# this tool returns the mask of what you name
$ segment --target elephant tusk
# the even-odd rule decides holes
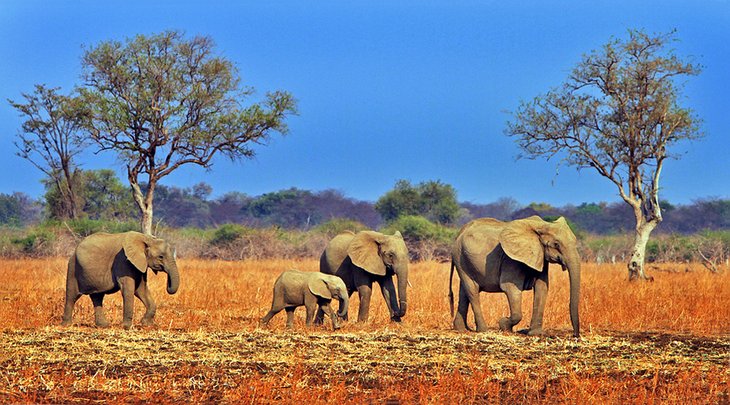
[[[408,287],[413,288],[412,284],[411,283],[409,279],[407,286],[408,284]]]

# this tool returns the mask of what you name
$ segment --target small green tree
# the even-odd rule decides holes
[[[408,180],[399,180],[391,191],[379,198],[375,205],[375,209],[388,223],[402,216],[411,215],[423,216],[429,220],[443,224],[453,224],[459,216],[460,209],[456,199],[456,192],[452,186],[438,181],[427,181],[414,186]]]
[[[78,167],[73,159],[84,149],[84,142],[81,133],[83,123],[85,119],[85,110],[76,97],[59,94],[59,88],[49,88],[44,85],[36,85],[33,93],[22,93],[25,103],[8,100],[24,119],[15,144],[18,156],[29,161],[47,176],[47,183],[53,184],[58,192],[54,215],[60,218],[79,218],[81,207],[77,190],[78,180]]]
[[[116,41],[103,42],[85,52],[82,59],[84,85],[80,92],[89,110],[86,128],[100,151],[113,151],[125,166],[134,199],[140,211],[142,232],[152,233],[154,192],[160,180],[182,166],[190,164],[210,168],[216,156],[221,155],[236,160],[253,157],[256,152],[251,145],[264,144],[274,132],[286,133],[285,117],[295,113],[295,101],[289,93],[280,91],[267,94],[264,101],[244,106],[245,100],[253,94],[253,88],[241,86],[237,70],[231,61],[214,53],[214,44],[211,38],[202,36],[187,39],[176,30],[149,36],[139,35],[123,43]],[[141,188],[141,175],[146,177],[146,189]]]
[[[524,154],[530,158],[561,156],[563,162],[580,168],[592,168],[615,185],[621,198],[633,209],[636,222],[634,247],[628,265],[629,279],[649,279],[644,271],[645,251],[651,233],[662,220],[659,192],[660,175],[667,158],[673,157],[668,151],[680,141],[699,139],[702,135],[698,129],[698,120],[690,109],[680,106],[680,89],[676,78],[700,74],[700,66],[682,60],[666,47],[674,38],[674,32],[664,35],[653,35],[631,30],[627,40],[613,39],[601,49],[583,57],[564,85],[521,105],[506,129],[506,134],[515,137]]]

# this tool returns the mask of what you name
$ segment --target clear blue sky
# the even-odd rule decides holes
[[[556,162],[517,160],[518,148],[502,131],[518,104],[561,84],[582,55],[605,44],[612,36],[625,37],[628,28],[638,28],[654,33],[678,29],[677,53],[690,56],[705,67],[700,76],[687,79],[682,103],[693,108],[704,121],[705,140],[680,146],[681,160],[667,162],[662,178],[662,198],[678,204],[708,197],[730,198],[730,26],[730,0],[669,1],[314,1],[62,1],[2,0],[0,8],[0,192],[22,191],[38,198],[42,194],[41,173],[28,162],[15,156],[13,142],[22,121],[5,99],[21,100],[21,92],[30,92],[36,82],[68,90],[80,82],[82,47],[170,29],[211,36],[216,42],[218,52],[236,63],[244,83],[254,86],[260,94],[275,89],[287,89],[298,99],[300,115],[289,119],[290,133],[259,149],[256,159],[235,164],[220,158],[209,172],[194,165],[162,180],[163,184],[187,187],[202,181],[212,185],[216,197],[233,190],[255,195],[291,187],[314,190],[337,189],[354,198],[373,201],[393,187],[398,178],[413,181],[440,180],[455,186],[460,200],[486,204],[506,195],[524,203],[546,202],[556,205],[619,200],[615,186],[591,171],[556,166]],[[122,173],[112,156],[87,154],[79,159],[85,169],[113,168]]]

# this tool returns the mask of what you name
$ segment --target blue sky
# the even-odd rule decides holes
[[[661,198],[680,204],[707,197],[730,198],[730,91],[730,51],[730,0],[672,1],[323,1],[311,2],[289,1],[65,1],[3,0],[0,7],[0,192],[22,191],[35,197],[42,195],[41,172],[14,154],[13,142],[22,121],[5,100],[18,100],[38,82],[70,91],[80,81],[82,49],[103,42],[172,29],[213,37],[220,54],[236,63],[244,83],[255,87],[259,94],[278,89],[288,90],[298,99],[300,115],[289,119],[290,133],[259,149],[256,159],[237,163],[217,159],[210,172],[193,165],[163,179],[162,184],[188,187],[201,181],[212,185],[216,197],[233,190],[255,195],[291,187],[314,190],[336,189],[353,198],[374,201],[402,178],[415,182],[438,180],[455,186],[461,201],[484,203],[511,196],[522,203],[545,202],[558,205],[620,200],[614,185],[591,171],[557,166],[557,161],[516,160],[519,149],[502,131],[520,100],[528,100],[562,83],[582,55],[605,44],[613,36],[624,37],[630,27],[654,33],[678,29],[677,54],[690,57],[705,67],[702,73],[685,81],[683,104],[694,109],[703,120],[704,140],[676,148],[682,159],[669,161],[663,173]],[[112,155],[94,155],[91,151],[78,159],[85,169],[113,168],[122,173]]]

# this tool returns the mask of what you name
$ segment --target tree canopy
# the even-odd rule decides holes
[[[427,181],[414,186],[407,180],[399,180],[391,191],[379,198],[375,205],[375,209],[385,220],[390,222],[402,216],[410,216],[417,215],[422,216],[432,221],[443,224],[453,224],[459,218],[460,208],[456,199],[456,191],[452,186],[438,181]]]
[[[25,103],[8,100],[12,107],[16,109],[24,120],[15,142],[17,156],[26,159],[45,174],[50,182],[54,184],[58,192],[56,208],[57,217],[74,219],[78,217],[81,208],[77,191],[78,175],[78,167],[74,159],[84,149],[84,140],[81,132],[85,118],[85,111],[77,97],[59,94],[59,88],[50,88],[44,85],[36,85],[33,93],[22,93]]]
[[[266,143],[273,132],[287,133],[285,118],[296,112],[295,101],[289,92],[277,91],[266,94],[263,100],[245,106],[245,101],[254,95],[254,88],[240,84],[238,72],[233,62],[214,53],[214,43],[210,37],[196,36],[188,39],[179,31],[168,31],[150,36],[139,35],[124,42],[106,41],[86,50],[82,58],[84,84],[80,91],[83,102],[89,108],[86,128],[100,151],[112,151],[124,163],[135,200],[142,215],[142,231],[151,234],[154,192],[159,181],[183,165],[192,164],[209,168],[216,156],[221,155],[234,160],[249,158],[255,155],[254,145]],[[144,174],[147,186],[143,193],[140,178]]]
[[[581,168],[592,168],[615,185],[621,198],[633,209],[636,220],[636,241],[633,255],[629,263],[629,278],[647,278],[643,270],[645,246],[651,232],[662,219],[661,207],[659,203],[660,177],[666,159],[673,156],[669,150],[680,141],[700,139],[699,120],[690,109],[679,105],[681,86],[677,78],[699,74],[700,66],[680,59],[669,46],[675,39],[675,33],[651,35],[641,31],[629,30],[627,39],[613,39],[600,49],[584,56],[563,85],[520,105],[505,132],[514,137],[525,156],[531,158],[560,156],[564,163]]]

